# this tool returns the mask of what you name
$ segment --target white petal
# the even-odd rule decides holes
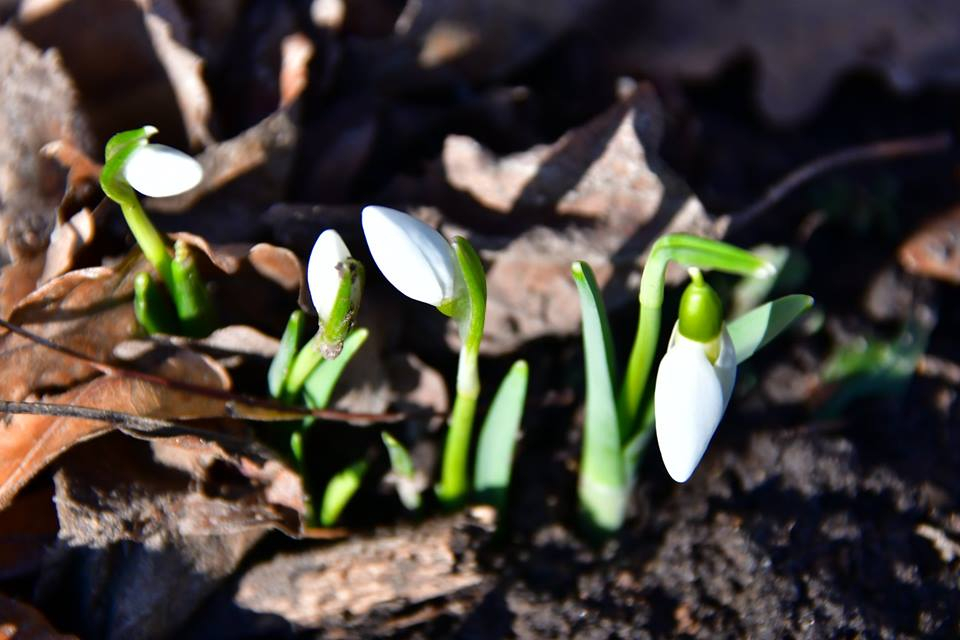
[[[736,361],[732,343],[724,330],[720,351],[716,365],[712,364],[704,352],[704,345],[675,334],[658,370],[655,391],[655,410],[657,439],[665,467],[674,481],[683,482],[689,479],[703,455],[723,415],[735,381]]]
[[[164,145],[149,144],[138,148],[131,153],[124,166],[123,173],[125,179],[135,190],[149,197],[166,197],[180,194],[194,188],[202,179],[202,167],[194,158],[178,150]]]
[[[362,226],[372,256],[379,269],[391,284],[407,297],[436,306],[454,297],[455,267],[452,248],[439,232],[426,224],[402,212],[381,206],[366,206],[362,212]]]
[[[352,256],[340,236],[335,230],[327,229],[319,235],[309,258],[307,268],[307,283],[313,303],[322,322],[328,319],[334,305],[341,282],[341,275],[336,266],[345,259]]]

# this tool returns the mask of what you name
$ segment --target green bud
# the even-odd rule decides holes
[[[147,272],[140,272],[134,278],[134,309],[137,320],[151,335],[159,333],[170,334],[178,334],[178,321],[165,293]]]
[[[713,342],[720,335],[723,321],[723,308],[718,294],[705,282],[699,269],[690,268],[691,281],[684,292],[680,303],[678,329],[681,335],[688,339],[703,343]]]
[[[188,245],[179,239],[175,244],[173,261],[171,265],[171,292],[181,324],[183,335],[190,337],[202,337],[210,334],[217,327],[216,314],[204,283]]]

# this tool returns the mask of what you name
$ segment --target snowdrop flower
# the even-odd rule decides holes
[[[339,234],[331,228],[324,231],[319,235],[311,252],[307,267],[307,279],[308,287],[313,303],[322,323],[329,319],[338,295],[345,274],[343,264],[346,259],[350,258],[351,254]]]
[[[674,480],[682,483],[689,479],[703,455],[721,419],[729,401],[736,377],[736,356],[734,346],[722,322],[722,310],[718,296],[704,281],[699,271],[694,269],[691,273],[692,280],[681,300],[680,316],[658,370],[654,396],[657,439],[666,470]]]
[[[372,256],[379,269],[391,284],[407,297],[438,307],[445,305],[454,299],[457,268],[452,248],[440,233],[428,225],[400,211],[380,206],[366,206],[362,212],[362,226]]]
[[[145,144],[133,150],[127,158],[122,171],[123,177],[127,183],[137,191],[149,197],[166,197],[182,194],[198,185],[202,177],[202,167],[194,158],[169,146],[157,144]]]

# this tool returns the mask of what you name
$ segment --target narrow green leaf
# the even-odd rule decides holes
[[[313,371],[306,380],[303,387],[306,401],[310,408],[322,409],[327,407],[336,384],[346,366],[366,340],[369,334],[368,330],[364,328],[358,328],[351,333],[344,342],[342,351],[335,359],[322,361]]]
[[[345,507],[359,488],[368,468],[367,461],[361,459],[334,475],[328,483],[325,489],[321,507],[320,522],[322,526],[327,527],[335,525]]]
[[[735,319],[727,324],[727,330],[734,345],[738,364],[746,360],[780,333],[813,304],[813,298],[806,295],[789,295],[767,303]]]
[[[279,399],[283,393],[284,385],[292,363],[298,351],[305,319],[305,314],[299,310],[295,310],[291,314],[280,341],[279,348],[271,363],[268,373],[268,383],[269,391],[272,397]]]
[[[586,411],[579,483],[580,506],[588,527],[603,533],[615,532],[622,524],[628,490],[621,449],[620,427],[613,381],[614,366],[612,344],[608,322],[601,295],[590,266],[583,262],[575,262],[571,268],[580,299],[586,375]]]
[[[381,436],[388,453],[391,464],[392,471],[398,475],[408,477],[412,477],[415,472],[415,468],[412,459],[404,446],[387,431],[382,431]]]
[[[421,505],[420,487],[417,478],[416,470],[411,457],[406,448],[388,432],[384,431],[381,436],[388,453],[395,482],[398,496],[406,508],[411,511],[417,511]]]
[[[474,489],[479,502],[490,504],[501,510],[505,503],[510,482],[514,452],[525,403],[529,373],[528,364],[523,360],[518,360],[513,365],[498,389],[481,428],[475,462]]]

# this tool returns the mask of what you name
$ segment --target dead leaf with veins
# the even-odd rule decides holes
[[[663,133],[663,118],[657,98],[648,87],[642,86],[587,124],[568,132],[556,142],[499,158],[468,137],[448,136],[442,159],[443,174],[448,184],[483,210],[503,215],[501,226],[521,229],[506,235],[469,234],[477,249],[491,262],[488,272],[487,334],[482,347],[486,353],[507,353],[529,340],[548,335],[571,335],[580,329],[579,299],[569,269],[574,260],[586,260],[592,265],[610,308],[635,300],[636,278],[642,258],[653,242],[664,233],[683,232],[709,237],[723,237],[728,219],[711,217],[689,187],[656,155]],[[671,269],[667,276],[672,282],[683,276],[680,270]],[[467,232],[451,224],[448,235]]]

